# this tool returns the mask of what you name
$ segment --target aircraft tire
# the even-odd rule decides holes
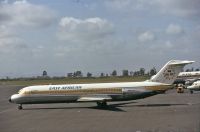
[[[193,94],[193,91],[191,90],[190,89],[190,93]]]
[[[97,106],[100,107],[106,107],[107,106],[107,102],[105,101],[101,102],[97,102]]]
[[[23,109],[22,105],[19,105],[18,108],[19,110]]]

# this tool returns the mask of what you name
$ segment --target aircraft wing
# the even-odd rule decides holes
[[[77,101],[84,102],[89,102],[87,101],[91,102],[100,101],[110,100],[113,99],[109,96],[99,96],[95,97],[97,96],[93,96],[91,97],[82,97],[77,100]]]

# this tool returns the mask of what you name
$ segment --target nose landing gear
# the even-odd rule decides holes
[[[19,110],[23,109],[22,105],[21,103],[18,107]]]
[[[193,91],[191,90],[190,89],[190,93],[193,94]]]

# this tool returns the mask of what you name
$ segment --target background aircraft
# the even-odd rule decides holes
[[[177,78],[186,79],[196,79],[200,78],[200,71],[194,71],[192,72],[180,72]]]
[[[191,72],[183,72],[179,73],[179,74],[175,82],[176,84],[181,83],[186,85],[187,86],[192,85],[192,83],[198,80],[200,80],[200,71],[195,71]]]
[[[200,81],[199,80],[195,82],[192,84],[192,85],[187,87],[188,90],[189,88],[191,95],[193,92],[194,91],[200,91]]]

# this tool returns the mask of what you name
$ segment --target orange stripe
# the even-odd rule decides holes
[[[156,91],[157,90],[159,91],[162,90],[160,91],[164,90],[164,91],[168,89],[170,89],[174,86],[170,85],[160,85],[158,86],[145,86],[145,89],[150,90]]]

